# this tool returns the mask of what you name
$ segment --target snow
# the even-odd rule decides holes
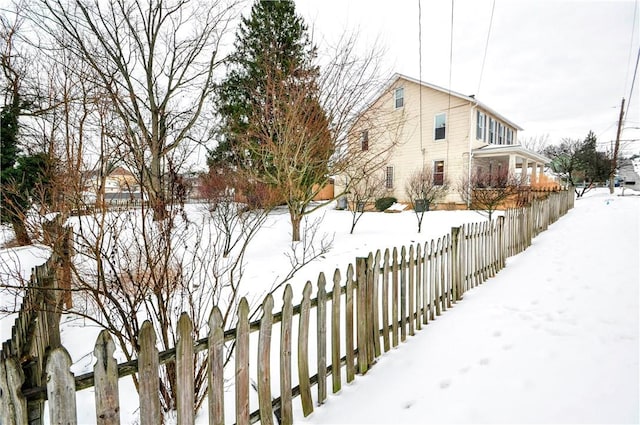
[[[640,198],[610,196],[606,190],[599,190],[576,202],[575,208],[539,236],[526,251],[508,260],[506,268],[483,285],[465,293],[464,299],[405,343],[383,355],[370,371],[331,397],[310,416],[296,422],[312,424],[368,423],[639,423],[639,266]],[[299,407],[294,414],[302,418]]]
[[[541,422],[639,422],[638,310],[640,197],[609,195],[607,189],[596,189],[577,201],[574,209],[538,237],[524,253],[509,259],[505,269],[481,286],[465,293],[464,299],[397,348],[383,355],[367,374],[346,385],[308,418],[303,418],[298,398],[294,400],[296,424],[354,423]],[[418,235],[416,217],[412,210],[391,214],[367,212],[350,236],[351,212],[334,210],[332,204],[311,217],[322,219],[318,235],[333,241],[331,250],[301,270],[292,280],[295,304],[299,302],[304,283],[310,279],[314,286],[319,272],[324,272],[330,282],[335,267],[344,272],[348,264],[374,250],[431,240],[448,233],[453,226],[485,220],[481,215],[470,211],[426,211],[422,233]],[[283,210],[272,213],[248,250],[243,284],[249,297],[259,303],[267,289],[287,272],[289,261],[284,253],[292,251],[288,216]],[[77,374],[90,370],[95,360],[92,353],[98,330],[78,320],[63,324],[62,339],[74,362],[73,372]],[[122,423],[130,423],[136,419],[137,396],[129,378],[120,380]],[[79,423],[93,422],[93,390],[78,392]],[[206,416],[201,414],[197,422],[206,423]],[[281,294],[275,294],[277,312]],[[5,328],[7,323],[0,319],[0,327]]]

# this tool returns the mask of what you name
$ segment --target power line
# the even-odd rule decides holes
[[[483,75],[488,48],[492,25],[494,13],[495,5],[495,0],[493,0],[491,12],[490,20],[485,46],[481,68],[477,91],[476,92],[476,96],[479,94]]]
[[[640,48],[639,46],[633,77],[631,87],[628,98],[628,104],[631,105],[631,101],[636,78],[638,69],[638,65],[640,61]],[[627,112],[629,108],[628,107],[626,112],[625,110],[625,117]]]
[[[423,146],[423,129],[422,102],[422,42],[421,19],[421,0],[418,0],[418,38],[419,50],[418,54],[419,60],[419,85],[420,83],[419,92],[419,113],[420,117],[419,121],[420,139],[420,143],[423,165],[422,163],[423,170],[425,166],[425,152]]]
[[[632,59],[632,55],[634,40],[635,31],[638,5],[638,0],[635,0],[634,4],[633,21],[631,31],[631,36],[629,46],[629,50],[627,63],[629,64]],[[629,66],[627,65],[625,80],[625,90],[627,87],[628,80],[629,74]]]

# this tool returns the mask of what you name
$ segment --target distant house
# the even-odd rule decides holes
[[[475,98],[396,73],[387,85],[364,112],[363,117],[373,108],[377,111],[381,109],[388,110],[384,120],[395,114],[405,122],[396,136],[397,144],[384,167],[386,193],[402,202],[409,202],[405,188],[410,177],[414,172],[426,168],[431,170],[436,184],[447,181],[451,188],[443,202],[462,205],[462,199],[455,187],[474,170],[508,170],[511,174],[522,177],[524,181],[533,184],[539,181],[544,167],[550,160],[517,144],[517,134],[522,128],[506,117]],[[366,119],[358,130],[362,135],[362,149],[371,150],[372,156],[376,154],[376,144],[392,143],[387,136],[376,139],[369,136],[373,127],[386,124]]]
[[[104,193],[104,202],[108,204],[119,204],[126,203],[143,199],[139,185],[133,173],[123,167],[117,167],[106,176],[102,183],[99,171],[91,171],[86,174],[86,187],[83,197],[86,203],[92,204],[101,200],[99,193],[101,186]]]

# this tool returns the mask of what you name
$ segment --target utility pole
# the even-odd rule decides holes
[[[612,166],[609,185],[610,194],[614,194],[614,183],[617,166],[617,160],[619,149],[621,129],[622,129],[622,123],[624,115],[624,108],[625,100],[623,97],[622,99],[619,118],[616,138],[612,160]]]

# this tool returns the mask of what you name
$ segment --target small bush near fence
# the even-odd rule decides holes
[[[375,207],[377,211],[383,211],[390,207],[395,203],[397,202],[397,199],[393,197],[382,197],[384,198],[380,198],[375,201]]]

